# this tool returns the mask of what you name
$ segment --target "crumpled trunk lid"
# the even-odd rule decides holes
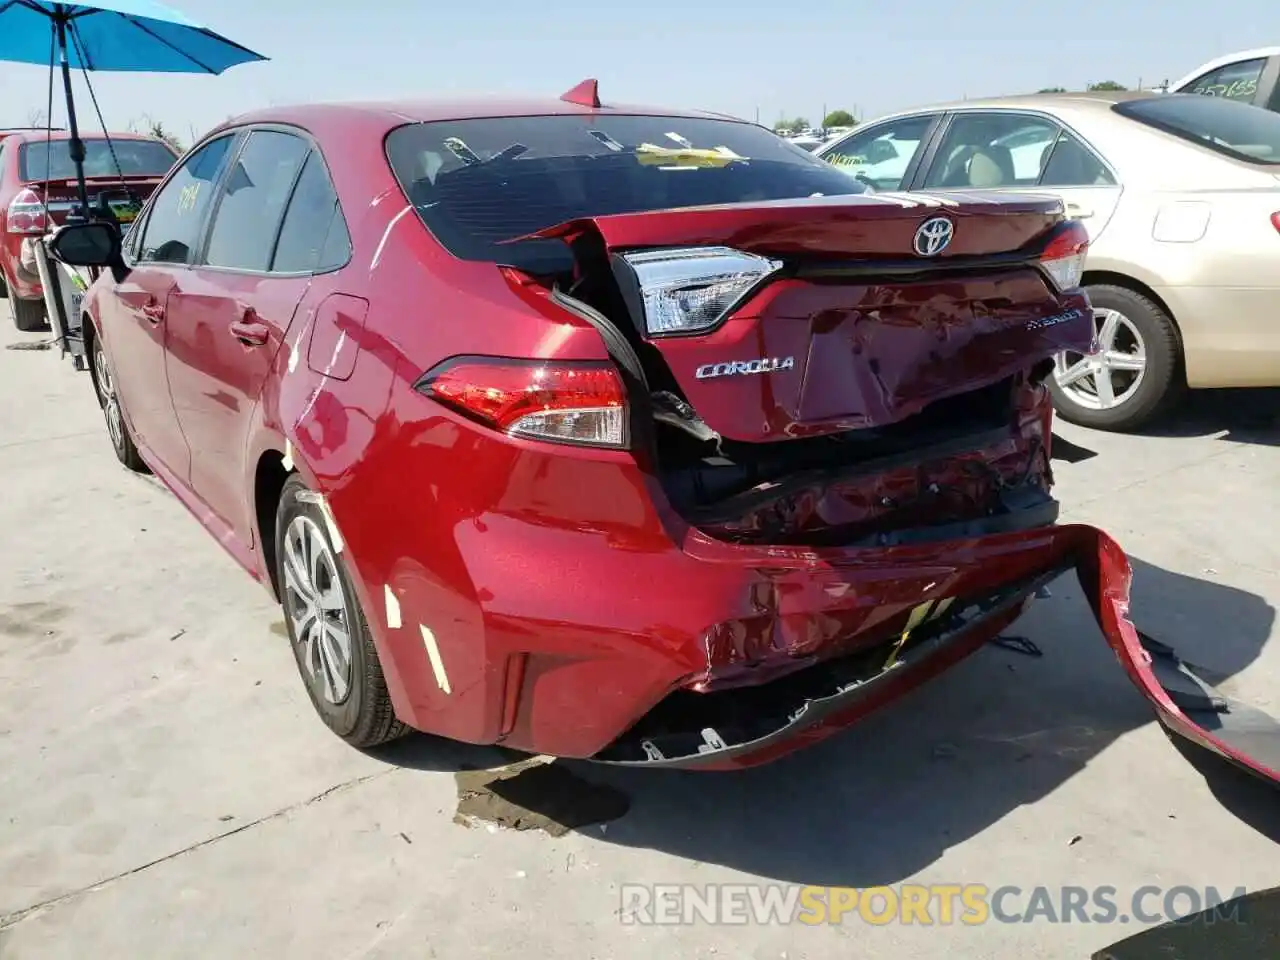
[[[662,358],[683,398],[711,429],[731,441],[762,442],[821,435],[895,423],[938,401],[992,384],[1063,350],[1087,352],[1094,332],[1086,298],[1077,291],[1060,294],[1038,264],[1039,250],[1064,219],[1060,200],[1044,198],[933,197],[933,206],[873,194],[692,208],[599,217],[562,224],[537,234],[599,247],[612,257],[643,249],[719,247],[775,259],[779,268],[740,299],[711,328],[675,335],[652,333],[633,305],[632,318],[643,342]],[[942,217],[950,226],[950,240],[938,251],[922,252],[920,234],[928,223]]]

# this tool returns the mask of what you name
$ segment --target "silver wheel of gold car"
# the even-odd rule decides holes
[[[1141,386],[1146,370],[1146,348],[1142,337],[1136,326],[1120,311],[1113,309],[1095,309],[1094,314],[1098,350],[1092,355],[1065,353],[1055,357],[1054,379],[1065,396],[1078,405],[1087,409],[1108,410],[1129,401]]]
[[[1181,347],[1177,329],[1163,306],[1137,290],[1108,284],[1089,286],[1088,291],[1094,310],[1096,340],[1094,352],[1087,354],[1068,352],[1058,355],[1048,384],[1057,412],[1064,420],[1097,429],[1121,431],[1135,429],[1150,421],[1178,398],[1186,384],[1181,371]]]

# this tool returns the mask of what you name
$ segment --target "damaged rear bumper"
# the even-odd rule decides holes
[[[923,636],[910,640],[886,665],[883,646],[833,661],[826,661],[763,685],[717,692],[677,691],[677,698],[755,697],[763,715],[760,724],[742,723],[742,716],[755,716],[748,705],[703,712],[707,725],[662,724],[663,703],[593,759],[613,764],[706,769],[733,769],[766,763],[839,732],[965,657],[1015,621],[1035,593],[1064,572],[1074,569],[1105,639],[1133,683],[1154,708],[1160,721],[1171,730],[1270,780],[1280,780],[1280,723],[1259,711],[1220,696],[1168,647],[1138,632],[1128,614],[1132,569],[1121,547],[1105,533],[1086,525],[1067,525],[946,545],[951,555],[973,552],[992,555],[1035,557],[1036,572],[953,604],[947,616],[916,625]]]

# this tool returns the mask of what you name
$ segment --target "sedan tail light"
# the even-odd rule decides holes
[[[1049,242],[1040,258],[1042,266],[1052,279],[1059,293],[1077,288],[1081,284],[1089,242],[1087,230],[1079,220],[1072,220],[1067,222]]]
[[[448,361],[425,375],[415,386],[421,393],[469,418],[511,436],[583,446],[624,448],[628,445],[627,408],[624,384],[616,369],[607,362],[510,360],[484,357],[466,357]]]
[[[766,277],[782,266],[780,262],[725,247],[697,247],[680,249],[664,249],[623,254],[622,258],[635,273],[644,307],[646,331],[651,336],[685,334],[707,330],[715,326],[728,308]]]
[[[46,209],[38,194],[30,188],[24,188],[12,200],[7,211],[7,232],[11,234],[38,235],[45,233],[47,228]]]
[[[1271,214],[1270,221],[1277,232],[1280,232],[1280,212],[1275,212]]]

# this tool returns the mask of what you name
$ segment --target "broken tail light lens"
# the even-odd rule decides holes
[[[624,386],[616,369],[607,362],[526,361],[481,357],[469,357],[447,362],[423,377],[416,386],[419,392],[473,420],[511,436],[566,444],[623,449],[628,445],[627,406]]]
[[[1064,292],[1078,288],[1081,284],[1089,242],[1087,230],[1079,220],[1066,222],[1049,242],[1040,257],[1042,267],[1050,276],[1059,292]]]
[[[622,258],[635,273],[643,304],[646,332],[651,335],[683,334],[704,331],[716,326],[726,312],[751,288],[782,266],[780,262],[724,247],[697,247],[646,251],[623,254]]]
[[[46,209],[38,194],[30,188],[23,188],[14,198],[8,207],[6,229],[8,233],[22,235],[39,235],[45,233],[47,228]]]

